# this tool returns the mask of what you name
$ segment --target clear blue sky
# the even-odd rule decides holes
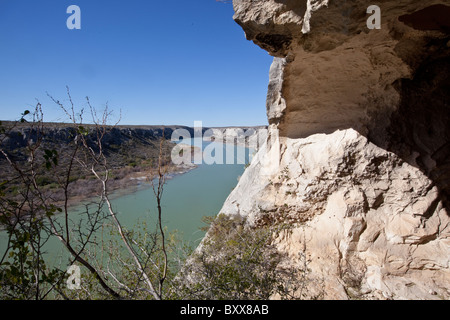
[[[88,96],[95,107],[101,109],[107,102],[117,115],[122,112],[121,124],[176,124],[193,126],[195,120],[201,120],[205,126],[228,126],[263,125],[267,123],[265,104],[269,69],[272,59],[267,53],[245,38],[244,31],[232,20],[233,12],[232,5],[220,3],[213,0],[70,0],[0,0],[0,120],[11,120],[19,118],[21,111],[35,107],[37,98],[43,105],[45,121],[64,121],[63,113],[47,98],[46,91],[57,99],[67,102],[66,86],[68,86],[77,105],[81,107],[85,106],[84,97]],[[81,30],[69,30],[65,24],[70,15],[66,13],[67,7],[73,4],[81,8]]]

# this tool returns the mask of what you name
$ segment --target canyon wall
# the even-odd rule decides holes
[[[286,264],[296,266],[300,256],[307,256],[309,262],[308,285],[311,298],[321,292],[329,299],[365,298],[370,299],[445,299],[450,298],[450,85],[450,1],[383,0],[377,2],[381,12],[379,28],[371,29],[366,21],[374,17],[368,1],[298,0],[233,0],[235,21],[244,29],[246,37],[275,57],[270,69],[267,98],[268,134],[265,144],[259,151],[224,204],[221,213],[245,216],[249,224],[255,226],[288,223],[291,227],[278,235],[276,242],[280,252],[287,254]]]

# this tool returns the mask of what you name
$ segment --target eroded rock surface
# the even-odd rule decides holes
[[[392,299],[450,299],[450,213],[448,201],[450,192],[450,35],[448,16],[450,1],[380,1],[381,29],[368,29],[366,22],[369,17],[367,1],[299,0],[270,0],[264,1],[234,0],[235,19],[243,28],[247,37],[275,57],[271,68],[267,100],[267,112],[269,124],[267,143],[258,153],[225,203],[221,212],[245,216],[253,225],[287,223],[291,225],[290,230],[280,234],[276,240],[280,250],[290,255],[290,265],[298,263],[299,254],[309,257],[311,272],[309,278],[312,298],[322,291],[328,299],[360,298]]]
[[[274,165],[274,158],[267,157],[267,149],[260,150],[240,180],[238,185],[228,198],[221,212],[232,215],[242,215],[254,226],[290,223],[290,228],[280,234],[276,240],[281,252],[286,253],[291,257],[291,264],[298,263],[300,253],[306,255],[310,261],[311,272],[308,276],[312,296],[318,296],[322,291],[327,299],[345,299],[349,297],[422,299],[449,298],[450,278],[450,218],[440,198],[438,189],[428,177],[396,155],[377,146],[353,129],[338,130],[331,134],[317,134],[301,139],[280,139],[279,163]]]

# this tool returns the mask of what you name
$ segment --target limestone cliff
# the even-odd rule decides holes
[[[289,232],[282,232],[276,240],[279,250],[292,257],[286,262],[295,265],[300,251],[310,259],[309,280],[313,290],[324,290],[326,298],[337,299],[357,298],[428,299],[450,299],[450,108],[450,1],[387,0],[378,2],[381,13],[380,29],[369,29],[367,25],[369,2],[360,0],[345,1],[323,0],[234,0],[235,20],[244,29],[247,38],[274,56],[267,95],[267,112],[269,127],[266,145],[261,148],[220,211],[228,215],[241,214],[253,225],[287,222],[292,226]]]

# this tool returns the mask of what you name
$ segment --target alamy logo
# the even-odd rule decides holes
[[[71,14],[68,18],[66,22],[67,28],[70,30],[77,29],[81,29],[81,10],[79,6],[75,5],[70,5],[67,9],[67,14]]]
[[[81,30],[81,10],[79,6],[75,5],[71,5],[67,8],[66,13],[71,15],[67,18],[66,25],[69,30],[75,30],[73,29]],[[375,5],[371,5],[367,8],[366,13],[371,15],[367,20],[366,24],[369,29],[381,29],[381,10],[379,6]],[[309,0],[308,3],[309,5]]]
[[[372,5],[367,8],[366,13],[371,15],[367,20],[366,24],[368,29],[381,29],[381,8],[376,5]]]
[[[77,290],[81,289],[81,271],[79,266],[78,266],[73,265],[68,268],[67,273],[69,276],[66,282],[68,290]]]
[[[177,165],[186,164],[205,164],[209,165],[216,164],[246,164],[246,153],[249,150],[257,150],[264,143],[267,136],[267,129],[263,128],[256,129],[252,128],[242,129],[244,128],[229,128],[225,129],[215,128],[203,130],[202,121],[194,121],[194,136],[192,136],[191,131],[184,129],[178,129],[174,130],[171,137],[171,141],[178,144],[172,149],[171,156],[172,162]],[[217,143],[208,143],[204,148],[203,143],[204,141]]]

